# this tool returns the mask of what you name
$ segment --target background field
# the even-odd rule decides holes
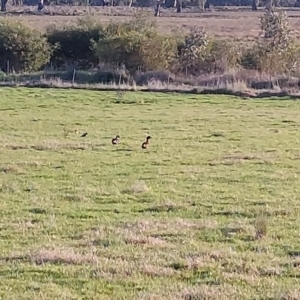
[[[158,25],[162,32],[169,34],[173,31],[180,30],[186,31],[193,26],[198,25],[203,25],[207,32],[221,38],[245,39],[245,42],[257,38],[260,32],[259,23],[259,17],[262,13],[262,9],[256,12],[241,10],[232,8],[222,11],[207,12],[201,13],[185,10],[179,14],[175,13],[174,9],[163,9],[162,14],[160,18],[156,18]],[[86,9],[79,7],[69,7],[63,6],[61,7],[50,7],[45,9],[55,15],[22,15],[25,9],[19,9],[13,8],[11,18],[23,21],[40,30],[44,31],[46,27],[53,23],[60,24],[64,24],[75,21],[79,15],[86,13],[91,14],[98,19],[106,23],[111,20],[118,21],[127,21],[131,19],[133,14],[142,9],[122,7],[112,7],[96,8],[94,7]],[[290,22],[296,37],[300,37],[300,10],[294,9],[287,9],[287,13],[290,18]],[[144,8],[143,11],[149,14],[149,18],[153,18],[153,9]],[[36,10],[36,7],[27,10]]]
[[[168,94],[99,92],[43,89],[1,88],[0,148],[1,153],[0,176],[0,230],[1,234],[0,259],[0,298],[5,299],[233,299],[299,299],[299,194],[299,102],[287,99],[253,100],[249,101],[225,96],[204,96]],[[145,151],[140,150],[140,144],[149,133],[153,137],[150,149]],[[121,134],[121,144],[116,148],[109,142],[115,134]],[[81,133],[88,130],[88,136],[84,140],[75,133],[76,128]]]

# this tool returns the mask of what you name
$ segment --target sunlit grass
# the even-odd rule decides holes
[[[231,97],[128,92],[120,97],[117,93],[50,89],[0,88],[0,121],[0,221],[1,244],[0,249],[0,296],[4,299],[233,299],[299,299],[299,215],[298,202],[300,193],[299,102],[286,99],[243,100]],[[141,150],[141,144],[147,135],[152,135],[149,149]],[[114,147],[110,140],[118,134],[121,136],[120,145]],[[84,132],[89,132],[85,139],[79,136]]]

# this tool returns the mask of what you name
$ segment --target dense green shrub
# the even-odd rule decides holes
[[[66,63],[75,63],[81,67],[85,68],[94,65],[98,63],[98,59],[92,47],[92,41],[97,41],[103,36],[103,28],[100,23],[89,17],[84,17],[86,18],[79,19],[75,24],[67,25],[63,27],[54,25],[47,28],[46,35],[49,43],[55,48],[51,62],[58,67]]]
[[[125,22],[119,22],[111,21],[108,25],[103,25],[89,17],[78,20],[75,24],[62,27],[52,27],[47,29],[47,33],[43,36],[38,32],[27,27],[18,22],[4,20],[0,22],[0,62],[2,70],[6,71],[8,66],[18,72],[38,70],[44,65],[51,61],[53,65],[58,67],[68,63],[75,63],[85,70],[101,62],[102,67],[99,74],[104,71],[110,72],[112,64],[117,71],[121,65],[126,78],[130,78],[139,71],[170,71],[175,74],[183,74],[195,76],[210,73],[223,73],[236,68],[252,69],[272,75],[299,75],[299,67],[300,49],[293,40],[287,17],[284,13],[267,10],[261,18],[261,24],[262,34],[250,45],[236,41],[227,41],[211,38],[201,26],[194,27],[187,33],[179,33],[172,35],[163,35],[158,28],[156,22],[151,21],[142,14],[137,14],[132,20]],[[116,72],[118,78],[125,77]]]
[[[207,53],[205,58],[205,62],[208,63],[214,64],[213,72],[224,72],[234,68],[239,67],[240,61],[242,54],[242,45],[233,41],[227,41],[212,39],[209,43],[207,47]]]
[[[205,73],[223,72],[236,67],[239,65],[241,54],[241,48],[239,44],[211,38],[204,29],[202,26],[195,26],[185,35],[178,48],[179,52],[177,62],[174,66],[173,71],[174,72],[186,73],[188,75],[199,75]]]
[[[168,69],[173,61],[176,54],[177,42],[176,38],[159,34],[156,24],[148,21],[142,17],[138,16],[132,22],[116,23],[110,22],[105,30],[105,34],[95,45],[95,49],[100,61],[120,65],[124,65],[132,74],[139,70],[146,71]]]
[[[253,69],[270,74],[292,74],[299,61],[299,48],[293,39],[288,18],[284,12],[280,11],[279,12],[268,9],[260,19],[260,25],[262,32],[262,34],[258,41],[252,47],[247,50],[241,60],[241,64],[244,68]]]
[[[184,35],[183,40],[179,43],[178,50],[178,57],[177,62],[173,71],[177,72],[184,73],[191,75],[197,75],[201,73],[207,72],[211,72],[214,65],[214,60],[210,52],[211,40],[204,28],[200,26],[193,26],[188,33]]]
[[[24,71],[29,72],[39,70],[43,65],[47,64],[50,60],[52,49],[45,38],[36,30],[32,29],[17,21],[5,20],[0,20],[0,63],[1,69],[8,72],[13,70],[17,72]]]

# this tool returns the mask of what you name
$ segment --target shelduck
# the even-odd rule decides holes
[[[111,141],[113,145],[117,145],[119,143],[120,137],[118,134],[116,137],[111,140],[113,141]]]
[[[148,145],[149,145],[149,141],[151,138],[151,136],[147,136],[146,141],[142,143],[142,147],[141,145],[142,149],[147,149]]]

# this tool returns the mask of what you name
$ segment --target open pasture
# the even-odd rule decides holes
[[[1,155],[0,170],[0,299],[189,299],[300,299],[299,279],[300,251],[299,232],[300,158],[299,141],[300,137],[299,102],[286,99],[245,100],[226,96],[206,96],[132,92],[123,94],[111,92],[79,91],[52,89],[0,88],[0,151]],[[139,147],[149,133],[152,137],[150,148],[144,151]],[[114,147],[110,140],[119,133],[121,137],[120,144]],[[79,136],[86,130],[88,134],[84,139]]]
[[[162,17],[156,18],[158,25],[163,33],[170,34],[179,30],[186,31],[193,26],[201,24],[206,28],[207,32],[219,38],[242,39],[246,42],[258,37],[260,33],[259,22],[259,16],[262,14],[263,10],[255,12],[248,10],[235,10],[231,8],[227,10],[199,13],[185,9],[179,14],[175,13],[175,9],[162,9]],[[92,15],[103,23],[107,23],[111,20],[118,21],[129,21],[136,12],[141,9],[122,7],[95,7],[87,8],[62,6],[64,7],[50,7],[45,9],[53,12],[53,15],[23,15],[21,9],[12,7],[11,12],[13,13],[10,17],[24,22],[37,29],[44,31],[46,27],[52,24],[65,24],[76,21],[78,14],[82,14],[87,13]],[[295,37],[300,37],[300,9],[290,9],[286,11],[290,18],[290,21]],[[149,15],[149,18],[153,18],[153,9],[148,8],[144,8],[143,12]],[[16,11],[20,11],[20,16]],[[36,10],[35,6],[32,10]],[[58,13],[61,15],[54,15]]]

